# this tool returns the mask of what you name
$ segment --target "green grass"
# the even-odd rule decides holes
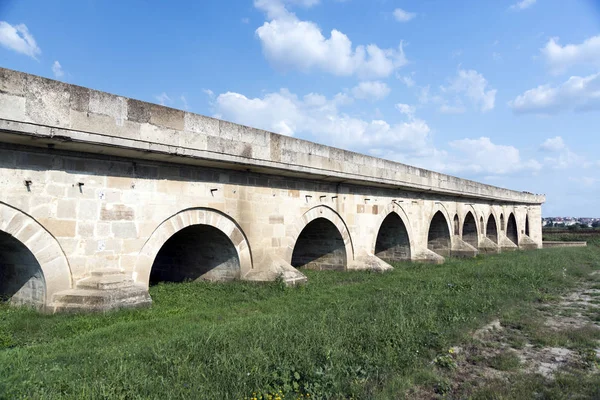
[[[277,283],[261,285],[242,282],[167,284],[150,288],[154,304],[151,309],[118,311],[102,315],[41,315],[31,310],[0,307],[0,398],[100,398],[135,399],[149,398],[234,399],[250,398],[252,394],[282,391],[288,399],[301,394],[310,394],[312,398],[336,398],[377,399],[398,398],[415,385],[430,382],[440,394],[451,386],[443,379],[434,379],[432,360],[463,340],[468,332],[500,316],[525,314],[531,305],[552,301],[600,267],[600,247],[593,244],[586,248],[556,249],[513,253],[449,261],[443,265],[399,264],[389,273],[306,271],[310,283],[296,288],[286,288]],[[589,332],[564,339],[576,343],[591,341]],[[508,361],[499,359],[500,365],[513,365]]]
[[[519,357],[513,352],[503,352],[496,355],[488,360],[488,366],[501,371],[511,371],[515,370],[519,368],[521,364]]]

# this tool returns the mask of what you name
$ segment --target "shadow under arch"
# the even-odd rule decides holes
[[[310,268],[321,269],[346,269],[349,263],[354,260],[354,249],[350,233],[344,221],[336,211],[326,205],[320,205],[312,208],[306,212],[296,221],[287,237],[286,259],[292,266],[298,267],[308,264]]]
[[[205,279],[222,280],[245,276],[252,268],[252,257],[249,242],[239,225],[230,217],[216,210],[208,208],[190,208],[179,212],[161,222],[143,246],[136,259],[133,277],[139,283],[149,286],[153,268],[161,251],[168,249],[161,256],[169,257],[176,252],[178,239],[183,240],[188,252],[191,245],[200,251],[201,262],[213,263],[209,267],[197,265],[198,270],[192,271],[183,271],[169,278],[170,282],[185,279],[202,278],[202,271],[207,272],[207,268],[216,268],[220,265],[224,267]],[[210,241],[206,248],[198,245],[201,237],[208,237]],[[184,255],[173,259],[176,263],[184,260],[188,256]],[[225,259],[223,254],[213,254],[224,250],[228,252],[229,258]],[[232,272],[232,268],[240,270]],[[218,260],[223,262],[217,265]]]
[[[506,235],[514,244],[518,246],[519,244],[519,236],[518,229],[515,216],[513,212],[511,212],[508,217],[506,231]]]
[[[408,261],[412,259],[412,249],[414,249],[413,237],[411,228],[407,214],[399,204],[391,203],[384,210],[380,215],[376,227],[378,228],[373,238],[372,250],[375,255],[385,261]]]
[[[453,243],[452,227],[450,223],[450,219],[446,209],[439,203],[432,211],[432,216],[429,223],[427,245],[428,249],[436,253],[441,256],[446,257],[450,256]]]
[[[490,212],[490,213],[487,220],[486,229],[486,237],[496,244],[499,242],[498,229],[496,218],[493,212]]]
[[[33,281],[27,289],[27,296],[15,299],[16,303],[32,305],[41,308],[49,306],[55,293],[72,288],[72,275],[69,263],[63,250],[56,238],[42,225],[29,215],[5,203],[0,202],[0,230],[4,252],[13,251],[19,252],[8,256],[2,255],[2,249],[0,249],[0,268],[6,271],[10,259],[16,257],[21,261],[33,266],[39,266],[40,275]],[[46,293],[40,294],[41,289]],[[23,280],[22,276],[16,278]],[[35,278],[35,273],[30,277]]]
[[[467,243],[476,248],[478,248],[479,242],[477,222],[474,215],[472,211],[467,211],[463,220],[462,240]]]

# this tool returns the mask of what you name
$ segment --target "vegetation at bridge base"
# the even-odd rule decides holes
[[[301,287],[287,288],[277,282],[261,285],[242,282],[165,284],[150,288],[154,303],[152,309],[119,311],[103,315],[40,315],[32,311],[3,306],[0,311],[0,398],[100,398],[133,399],[159,398],[222,399],[284,398],[381,399],[411,397],[415,387],[430,385],[441,395],[452,388],[453,365],[448,348],[465,341],[469,333],[501,315],[525,315],[532,304],[552,303],[600,267],[600,241],[592,241],[587,248],[570,248],[508,253],[471,259],[450,260],[442,265],[400,263],[389,273],[306,271],[310,283]],[[579,379],[566,375],[549,383],[540,377],[515,379],[514,390],[495,382],[473,394],[478,398],[528,398],[534,393],[546,394],[545,398],[560,398],[567,393],[593,394],[600,385],[599,375]],[[496,363],[508,370],[519,364],[509,359],[497,359]],[[443,369],[449,371],[445,376],[437,373]]]

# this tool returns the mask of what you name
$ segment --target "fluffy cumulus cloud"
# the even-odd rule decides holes
[[[426,122],[411,115],[396,124],[379,119],[368,120],[351,116],[341,110],[352,102],[352,98],[344,94],[339,94],[329,99],[322,95],[313,93],[300,97],[283,88],[278,92],[265,94],[262,98],[249,98],[241,94],[228,92],[218,96],[215,102],[215,111],[218,116],[235,122],[257,127],[289,136],[296,135],[312,139],[325,144],[375,155],[380,155],[384,152],[390,151],[407,156],[419,154],[430,151],[430,128]]]
[[[510,9],[519,11],[522,10],[526,9],[532,6],[536,3],[536,0],[522,0],[510,6]]]
[[[568,44],[563,46],[558,43],[558,38],[551,38],[547,43],[545,47],[541,49],[542,55],[551,69],[553,73],[557,74],[565,71],[569,68],[576,65],[590,65],[596,67],[600,67],[600,35],[588,38],[579,44]]]
[[[451,79],[450,86],[443,88],[444,92],[454,93],[465,96],[476,108],[483,112],[489,111],[493,109],[495,104],[495,98],[497,91],[494,89],[489,88],[487,80],[485,79],[483,75],[474,70],[461,70],[458,71],[456,78]]]
[[[395,107],[400,113],[412,118],[416,112],[416,107],[407,104],[399,103],[395,105]]]
[[[59,79],[63,77],[64,76],[64,72],[60,63],[58,62],[60,61],[55,61],[52,66],[52,70],[55,77],[55,78]]]
[[[415,18],[416,17],[416,13],[410,12],[408,12],[400,8],[396,8],[393,12],[394,17],[397,21],[402,22],[407,22]]]
[[[481,174],[501,175],[513,173],[525,170],[538,171],[543,167],[538,161],[532,159],[528,160],[523,160],[518,149],[514,146],[494,144],[489,137],[481,137],[477,139],[463,139],[450,142],[449,146],[455,151],[447,163],[445,170],[452,173],[467,172]]]
[[[391,91],[389,87],[386,83],[379,81],[364,81],[355,86],[352,90],[352,94],[355,98],[360,99],[365,99],[374,101],[376,100],[380,100],[386,97]]]
[[[600,110],[600,72],[586,77],[571,76],[566,82],[558,86],[546,85],[541,85],[536,88],[528,90],[509,102],[509,106],[517,113],[555,114],[560,112],[572,110],[577,111],[587,111]]]
[[[26,25],[20,24],[14,26],[5,21],[0,21],[0,44],[9,49],[36,59],[42,53],[34,38],[30,33]]]
[[[544,151],[551,152],[556,152],[564,149],[566,146],[562,137],[558,136],[557,136],[553,138],[549,138],[543,142],[540,146],[540,149]]]
[[[280,0],[255,0],[255,6],[265,12],[269,20],[256,30],[256,34],[260,41],[266,58],[273,64],[285,69],[297,69],[307,72],[313,70],[319,70],[339,76],[350,76],[354,75],[364,78],[379,78],[389,76],[393,71],[407,63],[401,42],[397,49],[382,49],[374,44],[353,46],[351,40],[343,33],[337,30],[332,30],[329,37],[325,37],[318,25],[310,21],[303,21],[287,10],[286,5]]]
[[[421,87],[418,94],[419,101],[423,104],[433,104],[437,105],[440,112],[450,114],[466,113],[468,103],[481,112],[486,112],[494,109],[497,90],[491,88],[483,75],[474,70],[466,70],[460,69],[455,77],[451,78],[448,86],[441,86],[439,93],[432,93],[430,86]]]
[[[552,169],[565,169],[574,167],[586,169],[594,167],[594,163],[589,161],[584,157],[573,152],[566,144],[561,136],[558,136],[546,139],[540,146],[540,150],[548,154],[542,159],[547,168]]]

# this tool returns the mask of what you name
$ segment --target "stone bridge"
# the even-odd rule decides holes
[[[289,285],[306,281],[302,268],[325,270],[387,270],[394,261],[416,261],[440,263],[447,257],[541,247],[541,206],[545,196],[508,190],[202,116],[0,68],[0,295],[16,304],[27,304],[52,312],[59,310],[98,310],[149,304],[148,286],[155,283],[202,279],[267,281],[282,277]]]

